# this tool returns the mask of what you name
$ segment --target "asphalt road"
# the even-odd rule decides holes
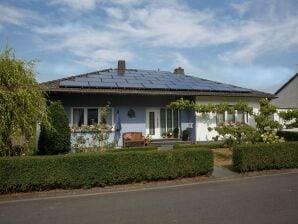
[[[106,224],[115,223],[132,224],[136,223],[141,224],[166,223],[183,223],[187,224],[198,223],[243,224],[248,223],[254,223],[271,224],[280,223],[284,224],[289,223],[298,223],[298,173],[286,174],[221,181],[217,181],[183,186],[175,186],[151,189],[128,191],[129,192],[108,193],[71,196],[66,195],[58,198],[48,198],[28,199],[3,202],[0,202],[0,224],[11,223],[43,223],[47,224],[68,223],[76,224],[77,223],[102,223]]]

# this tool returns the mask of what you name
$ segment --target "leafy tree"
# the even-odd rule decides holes
[[[259,141],[261,140],[261,136],[257,129],[247,124],[241,124],[243,123],[238,123],[227,124],[223,124],[220,126],[215,128],[219,135],[223,136],[224,140],[228,147],[231,147],[237,144],[254,144]]]
[[[3,52],[0,53],[0,131],[0,156],[9,156],[18,155],[28,150],[28,142],[33,138],[36,133],[36,128],[37,122],[46,121],[46,101],[44,97],[44,92],[42,88],[36,80],[36,74],[33,69],[35,64],[35,61],[26,61],[16,58],[11,49],[6,48]],[[24,139],[21,142],[20,139]]]
[[[267,99],[262,99],[259,101],[260,105],[260,111],[259,113],[254,115],[256,123],[256,126],[260,133],[262,134],[266,132],[266,128],[268,130],[277,129],[281,128],[281,124],[277,121],[274,121],[272,118],[273,115],[277,112],[277,108],[273,105],[271,105]]]
[[[286,112],[280,112],[279,115],[284,121],[284,126],[287,128],[298,128],[298,110],[296,109],[294,110],[290,110]]]
[[[57,154],[66,153],[70,151],[70,130],[67,117],[65,113],[64,109],[60,101],[52,101],[47,108],[48,113],[48,117],[51,125],[50,126],[42,124],[41,127],[41,131],[39,141],[39,149],[38,153],[44,155],[50,155]]]

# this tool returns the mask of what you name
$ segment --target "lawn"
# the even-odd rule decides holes
[[[212,149],[212,150],[214,154],[214,166],[223,167],[231,170],[232,168],[232,151],[230,149],[226,148],[219,148],[217,149]]]

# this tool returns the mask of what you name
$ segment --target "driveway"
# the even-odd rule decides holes
[[[70,195],[66,194],[53,197],[28,197],[21,199],[0,202],[0,223],[39,223],[43,224],[64,223],[80,224],[85,223],[102,223],[106,224],[115,223],[131,224],[136,223],[144,224],[161,223],[165,224],[170,223],[222,223],[233,224],[260,223],[264,224],[285,223],[297,223],[298,217],[298,172],[277,174],[255,177],[238,178],[222,180],[214,180],[207,182],[200,182],[178,185],[134,189],[109,192]]]

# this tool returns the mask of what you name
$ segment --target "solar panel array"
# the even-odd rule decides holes
[[[106,71],[90,73],[82,76],[75,77],[71,79],[60,81],[60,87],[69,87],[92,88],[116,88],[139,89],[152,89],[175,90],[186,90],[209,91],[239,92],[250,92],[250,90],[226,84],[224,84],[186,75],[180,75],[174,74],[170,72],[160,71],[138,70],[127,70],[124,75],[118,74],[117,69],[111,70]]]

